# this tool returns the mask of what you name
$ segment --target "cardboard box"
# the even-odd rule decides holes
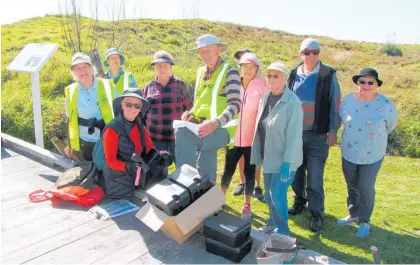
[[[221,191],[219,186],[215,185],[193,203],[177,215],[175,216],[168,216],[160,210],[152,205],[148,202],[144,205],[136,215],[136,217],[154,231],[162,230],[167,235],[180,244],[184,242],[196,232],[202,228],[203,220],[207,217],[218,211],[225,203],[226,199],[224,194]]]

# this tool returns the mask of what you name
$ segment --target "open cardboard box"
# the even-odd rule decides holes
[[[167,235],[178,243],[180,244],[184,242],[195,233],[202,228],[203,222],[204,219],[216,212],[224,205],[226,200],[225,196],[221,191],[219,186],[213,185],[211,189],[209,190],[194,202],[176,216],[169,216],[148,202],[141,208],[135,216],[154,231],[162,230]]]

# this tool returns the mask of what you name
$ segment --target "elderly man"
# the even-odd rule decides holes
[[[69,121],[69,145],[64,150],[67,157],[77,160],[81,159],[91,161],[93,148],[106,124],[110,122],[114,117],[112,104],[113,100],[118,94],[113,83],[108,80],[95,78],[95,69],[91,61],[90,57],[82,53],[77,53],[72,57],[71,72],[76,82],[65,88],[66,106],[66,111]],[[76,156],[80,152],[83,157]]]
[[[174,63],[172,56],[166,51],[159,51],[155,53],[154,58],[151,64],[154,68],[155,76],[143,89],[143,95],[150,104],[150,109],[147,113],[146,120],[147,127],[150,133],[150,136],[155,146],[159,150],[163,150],[168,151],[171,155],[176,164],[175,147],[175,138],[173,126],[173,121],[181,119],[182,114],[187,110],[191,109],[192,105],[191,99],[186,85],[183,80],[174,76],[172,70]]]
[[[193,121],[199,123],[198,135],[186,128],[180,128],[175,131],[176,145],[175,149],[177,160],[177,167],[187,164],[196,167],[200,170],[209,175],[212,181],[216,181],[217,159],[217,150],[231,143],[232,145],[237,122],[234,118],[239,111],[241,102],[240,97],[240,88],[241,84],[238,70],[222,59],[220,55],[228,46],[220,42],[216,36],[209,34],[205,34],[197,39],[196,43],[200,58],[205,65],[198,70],[196,80],[194,102],[192,109],[183,113],[182,119]]]
[[[320,46],[316,39],[308,38],[301,43],[300,52],[302,63],[292,70],[288,81],[288,85],[297,95],[303,103],[304,116],[303,123],[303,163],[297,170],[292,187],[295,193],[295,203],[289,210],[289,214],[296,215],[302,212],[305,208],[305,205],[308,200],[308,209],[311,215],[310,229],[315,232],[321,231],[323,227],[324,211],[324,201],[323,174],[330,147],[335,145],[337,140],[337,131],[340,126],[339,108],[340,100],[340,88],[334,69],[325,65],[319,60]]]

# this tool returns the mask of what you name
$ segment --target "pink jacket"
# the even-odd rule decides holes
[[[262,96],[269,90],[265,83],[265,79],[260,79],[254,78],[249,84],[246,91],[241,84],[241,105],[238,122],[238,126],[236,130],[234,141],[234,146],[241,147],[248,147],[252,146],[258,110],[259,102]]]

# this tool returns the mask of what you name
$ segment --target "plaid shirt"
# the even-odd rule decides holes
[[[191,109],[192,105],[191,99],[185,83],[182,79],[177,78],[172,75],[169,80],[169,81],[165,87],[154,78],[143,88],[143,96],[150,102],[151,107],[146,117],[146,125],[150,133],[151,139],[154,141],[174,141],[175,139],[173,125],[173,121],[181,119],[181,115],[186,111]]]

